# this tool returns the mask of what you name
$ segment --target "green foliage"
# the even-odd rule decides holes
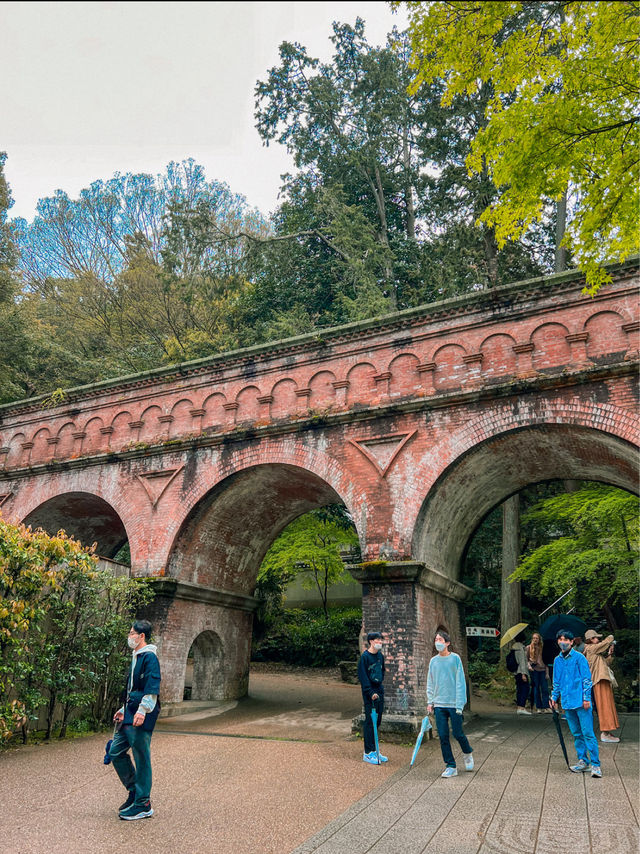
[[[303,575],[303,588],[318,590],[322,600],[324,612],[328,617],[328,590],[330,585],[350,580],[340,556],[341,550],[350,550],[358,547],[358,536],[342,505],[331,505],[301,516],[285,528],[266,554],[259,571],[256,595],[264,601],[281,595],[286,585],[298,575]]]
[[[564,242],[586,274],[588,290],[593,294],[609,277],[600,265],[607,260],[622,260],[638,250],[639,164],[638,156],[640,120],[638,115],[640,14],[638,2],[498,2],[470,4],[465,2],[408,2],[413,66],[416,73],[413,90],[434,79],[444,81],[443,104],[452,104],[455,98],[472,97],[485,86],[490,92],[482,125],[476,131],[466,165],[472,173],[488,175],[501,193],[487,204],[480,220],[494,229],[498,245],[520,237],[545,213],[545,206],[568,193],[572,210]]]
[[[127,667],[122,647],[132,617],[149,596],[145,585],[127,578],[114,578],[109,572],[97,570],[95,557],[61,531],[53,538],[43,532],[9,524],[0,519],[0,746],[20,726],[25,738],[31,721],[38,719],[40,707],[46,707],[47,737],[51,734],[54,718],[61,717],[61,736],[73,715],[84,712],[94,724],[106,723],[110,716]]]
[[[359,654],[358,641],[362,619],[361,608],[332,609],[327,617],[321,610],[286,610],[264,639],[260,641],[254,646],[253,659],[257,661],[270,661],[302,666],[321,667],[336,666],[340,660],[355,660]]]
[[[555,598],[574,586],[573,601],[581,612],[584,606],[602,607],[611,621],[611,608],[618,606],[632,613],[637,607],[639,543],[639,506],[637,497],[618,489],[598,484],[589,484],[582,489],[543,500],[524,515],[524,520],[545,529],[550,541],[539,545],[525,555],[511,578],[527,581],[538,594]]]
[[[469,656],[468,669],[468,677],[470,682],[475,686],[482,689],[488,689],[491,685],[496,673],[497,663],[494,656],[490,656],[485,652],[479,651]]]

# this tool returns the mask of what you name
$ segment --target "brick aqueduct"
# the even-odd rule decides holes
[[[465,547],[487,512],[527,484],[557,478],[590,479],[637,492],[638,261],[610,268],[614,280],[594,300],[582,293],[583,282],[575,272],[531,280],[402,312],[395,315],[66,391],[65,396],[24,400],[0,407],[0,502],[5,518],[55,531],[62,527],[109,558],[129,541],[133,575],[156,577],[157,594],[153,607],[164,668],[164,701],[181,702],[188,651],[195,642],[194,698],[235,698],[246,694],[256,575],[263,556],[280,531],[298,515],[328,503],[343,501],[356,523],[364,563],[350,569],[362,584],[364,626],[388,632],[387,706],[392,721],[409,727],[424,713],[426,668],[436,628],[447,627],[459,649],[465,650],[463,602],[468,591],[458,580]]]

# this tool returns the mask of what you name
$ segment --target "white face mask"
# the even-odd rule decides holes
[[[128,637],[127,642],[130,649],[135,649],[138,643],[139,637],[138,635],[136,638],[132,637]]]
[[[440,652],[445,650],[446,648],[446,643],[442,642],[435,642],[435,646],[436,650]]]
[[[382,648],[382,644],[380,643],[375,643],[374,642],[373,647],[375,650],[379,650]]]

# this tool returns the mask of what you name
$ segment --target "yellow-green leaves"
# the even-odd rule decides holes
[[[494,228],[499,246],[522,236],[533,221],[541,219],[546,206],[568,193],[569,217],[564,243],[585,273],[588,290],[593,293],[609,278],[601,265],[607,261],[621,261],[639,251],[638,215],[640,211],[640,112],[637,99],[640,92],[640,4],[636,2],[490,2],[475,3],[457,2],[409,3],[412,62],[416,75],[413,87],[440,77],[445,83],[443,102],[450,103],[456,95],[474,92],[480,85],[490,85],[493,93],[485,114],[486,124],[477,132],[467,164],[469,171],[480,173],[485,168],[501,193],[479,219]]]

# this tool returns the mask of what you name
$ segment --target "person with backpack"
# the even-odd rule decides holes
[[[363,729],[364,743],[363,762],[376,765],[388,761],[387,757],[380,754],[376,751],[376,746],[372,713],[373,708],[377,714],[377,726],[380,727],[384,706],[384,687],[383,683],[385,671],[384,656],[381,651],[382,647],[382,634],[378,631],[372,631],[367,634],[368,648],[363,651],[358,664],[358,676],[361,686],[365,717]]]
[[[506,658],[506,666],[508,670],[514,674],[516,693],[517,714],[530,716],[531,712],[526,707],[530,687],[529,680],[529,670],[527,660],[527,656],[523,641],[525,637],[523,631],[515,637],[511,649]]]

